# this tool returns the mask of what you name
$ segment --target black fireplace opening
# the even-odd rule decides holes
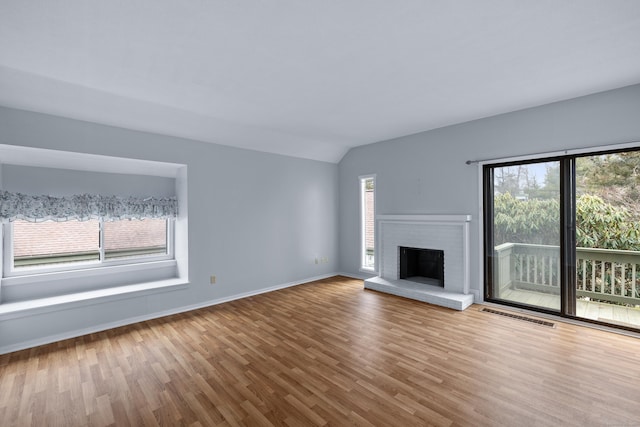
[[[440,287],[444,287],[444,251],[440,250],[404,247],[399,247],[399,278]]]

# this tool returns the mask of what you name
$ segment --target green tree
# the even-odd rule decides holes
[[[557,199],[540,199],[518,200],[508,193],[494,195],[494,233],[496,245],[509,242],[518,243],[557,245],[559,241],[559,203]],[[625,207],[617,206],[608,203],[598,196],[583,194],[576,200],[576,242],[579,247],[640,251],[640,224],[634,220],[633,214]]]
[[[629,186],[638,187],[640,184],[640,151],[631,151],[629,152],[615,153],[583,157],[577,158],[577,165],[579,173],[583,178],[583,184],[586,190],[597,190],[614,186]]]
[[[576,189],[579,194],[592,194],[598,196],[611,205],[624,207],[635,216],[640,216],[640,151],[626,152],[576,158]]]
[[[518,200],[508,193],[494,195],[494,226],[495,244],[498,245],[506,242],[557,245],[559,238],[559,203],[557,199],[540,199]]]
[[[550,162],[546,164],[546,171],[542,187],[537,191],[537,197],[546,199],[551,198],[557,198],[559,194],[560,184],[560,180],[559,163],[555,162]]]
[[[536,179],[535,175],[531,175],[528,165],[518,165],[514,166],[508,166],[496,168],[494,172],[494,187],[497,192],[502,193],[510,193],[513,195],[519,195],[529,197],[531,193],[537,191],[540,187]]]
[[[583,194],[576,200],[576,242],[579,247],[640,251],[640,225],[633,219],[633,215],[627,208],[606,203],[603,199],[596,195]]]

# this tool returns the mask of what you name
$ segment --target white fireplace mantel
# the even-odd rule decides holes
[[[469,294],[470,275],[469,256],[469,225],[472,215],[378,215],[376,218],[378,234],[378,277],[365,281],[365,288],[381,291],[461,310],[469,306],[473,301],[473,295]],[[445,267],[444,288],[416,283],[399,279],[399,269],[398,250],[400,246],[429,249],[436,249],[444,251]]]

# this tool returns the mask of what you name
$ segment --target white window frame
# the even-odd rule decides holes
[[[143,264],[152,262],[170,260],[174,260],[174,236],[175,220],[170,218],[166,220],[166,237],[167,251],[165,254],[133,256],[125,258],[109,260],[105,258],[104,239],[104,234],[103,230],[104,220],[99,220],[99,260],[73,263],[55,266],[40,266],[26,267],[15,269],[14,265],[13,222],[9,222],[2,224],[3,246],[3,278],[27,276],[35,274],[41,274],[92,269],[123,265]]]
[[[373,273],[377,271],[377,267],[378,257],[374,254],[374,263],[373,267],[366,266],[366,234],[365,230],[366,224],[365,214],[366,210],[366,202],[365,198],[366,190],[365,183],[369,180],[373,180],[374,206],[374,242],[377,238],[375,223],[375,217],[377,210],[376,183],[376,174],[370,174],[366,175],[358,176],[358,189],[360,204],[359,220],[360,222],[360,242],[359,246],[360,256],[360,271],[369,273]]]

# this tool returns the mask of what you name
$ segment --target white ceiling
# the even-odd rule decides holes
[[[0,0],[0,105],[129,128],[305,158],[338,162],[351,147],[640,82],[640,0],[137,0]]]

